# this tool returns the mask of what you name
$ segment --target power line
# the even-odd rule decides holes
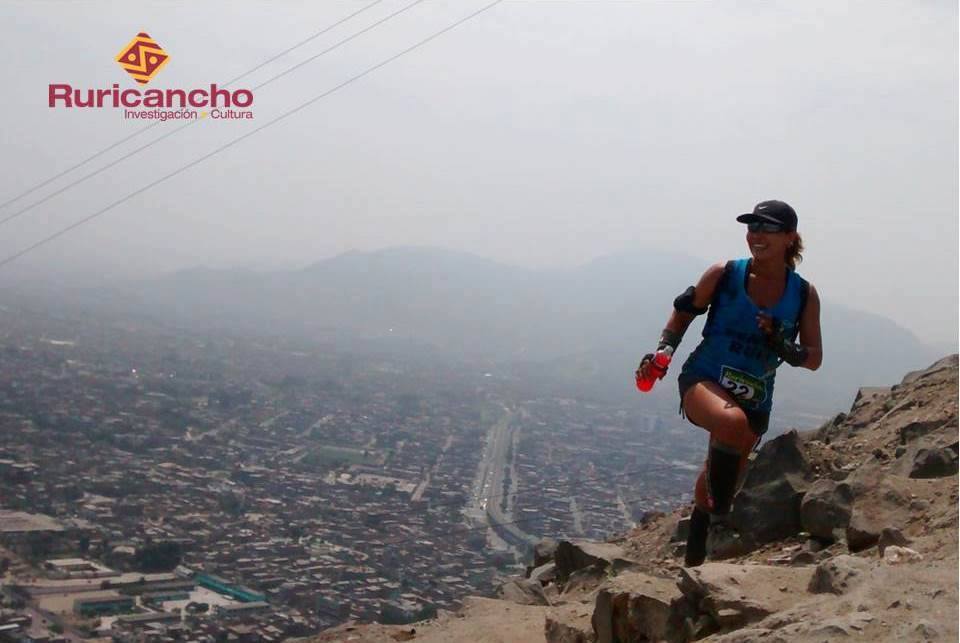
[[[1,209],[13,203],[60,178],[145,132],[161,124],[160,120],[138,130],[90,156],[7,200],[0,204]],[[223,85],[227,87],[268,64],[323,35],[363,12],[382,2],[384,0],[374,0],[374,1],[294,45],[265,60],[254,67],[241,74]]]
[[[177,169],[172,171],[68,226],[34,243],[19,251],[0,259],[0,268],[39,247],[102,215],[115,207],[189,169],[259,132],[277,123],[358,80],[378,69],[413,51],[497,5],[504,0],[496,0],[489,4],[394,55],[372,66],[321,94],[307,101],[254,129],[216,148],[212,151]]]
[[[229,86],[241,79],[260,69],[270,63],[310,42],[363,12],[382,2],[384,0],[374,0],[374,1],[352,13],[322,30],[311,35],[305,39],[265,60],[256,66],[250,69],[227,82],[224,86]]]
[[[0,226],[61,194],[75,186],[113,167],[161,141],[171,137],[186,128],[199,123],[200,119],[188,121],[176,128],[112,161],[106,165],[78,178],[55,191],[0,220]],[[342,40],[313,56],[283,71],[253,88],[255,90],[332,51],[425,1],[426,0],[413,0],[415,1],[392,13],[378,21]]]

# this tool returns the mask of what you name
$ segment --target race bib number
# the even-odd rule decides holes
[[[747,373],[728,366],[723,366],[721,371],[720,384],[736,398],[744,402],[748,402],[752,405],[758,405],[764,402],[766,398],[766,390],[765,381]]]

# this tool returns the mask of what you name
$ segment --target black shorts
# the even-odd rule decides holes
[[[681,373],[678,378],[678,382],[680,397],[680,414],[693,424],[701,426],[685,415],[683,408],[683,399],[686,392],[695,384],[702,381],[714,381],[710,378],[705,376],[688,373]],[[765,411],[757,411],[741,407],[747,417],[750,428],[759,438],[768,430],[770,413]]]

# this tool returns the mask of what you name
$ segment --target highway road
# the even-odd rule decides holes
[[[515,428],[511,423],[514,413],[510,408],[502,405],[503,415],[490,427],[478,470],[471,506],[468,510],[468,515],[477,520],[484,520],[496,531],[497,535],[516,547],[521,548],[536,542],[537,538],[523,531],[519,526],[511,524],[514,519],[511,513],[501,511],[502,499],[507,492],[504,488],[504,468],[508,465],[507,456]]]

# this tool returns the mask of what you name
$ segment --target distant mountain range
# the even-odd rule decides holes
[[[605,257],[573,269],[537,271],[509,266],[466,253],[427,247],[398,247],[371,252],[351,251],[295,271],[256,272],[239,270],[192,269],[115,289],[107,297],[113,306],[148,314],[183,328],[291,335],[339,343],[426,351],[526,380],[541,378],[564,383],[570,390],[612,399],[637,399],[630,380],[640,356],[654,346],[677,294],[696,280],[706,267],[703,260],[677,253],[646,251]],[[860,386],[896,383],[903,372],[924,367],[942,355],[888,319],[825,300],[821,303],[825,359],[819,372],[780,367],[776,396],[779,407],[823,415],[848,408],[850,392]],[[672,368],[669,386],[657,387],[654,398],[661,404],[676,404],[675,375],[687,353],[698,343],[702,318],[690,329]]]

